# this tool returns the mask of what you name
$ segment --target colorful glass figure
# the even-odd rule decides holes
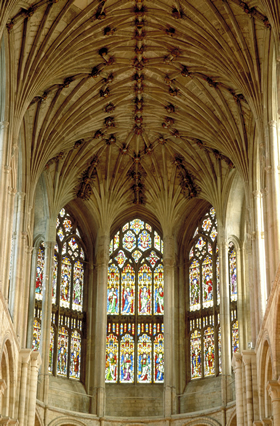
[[[129,231],[124,235],[123,240],[123,248],[131,252],[131,251],[135,249],[136,245],[136,238],[135,234],[131,231]]]
[[[127,223],[123,226],[122,231],[123,232],[125,232],[128,228],[129,230],[129,223]]]
[[[69,217],[66,217],[63,222],[63,226],[64,226],[65,233],[68,233],[68,235],[71,231],[72,227],[72,223]]]
[[[63,228],[62,230],[61,226],[57,232],[58,238],[59,236],[60,241],[63,241],[64,237]]]
[[[215,347],[214,330],[212,327],[208,327],[204,332],[204,376],[207,377],[215,374]]]
[[[113,238],[110,242],[109,250],[109,254],[110,256],[113,252]]]
[[[145,227],[149,232],[152,232],[152,227],[147,223],[146,222]]]
[[[116,383],[118,379],[118,338],[112,334],[109,334],[106,339],[106,354],[105,375],[105,382],[108,383]]]
[[[159,315],[163,315],[164,313],[164,272],[163,265],[161,264],[156,267],[156,268],[154,272],[154,314]]]
[[[115,315],[119,314],[119,287],[120,275],[117,266],[113,265],[111,265],[108,269],[108,277],[107,298],[107,314],[110,315]]]
[[[190,259],[194,256],[194,252],[193,247],[192,247],[189,253],[189,257]]]
[[[65,215],[65,209],[63,208],[61,209],[59,214],[62,219]]]
[[[229,258],[229,267],[230,283],[231,301],[236,301],[237,299],[237,284],[236,265],[236,251],[234,247],[233,243],[230,243]]]
[[[53,373],[53,361],[54,343],[54,330],[53,326],[51,326],[50,333],[50,341],[49,358],[49,372]]]
[[[135,250],[132,254],[132,256],[135,262],[138,263],[139,259],[141,258],[142,254],[139,250]]]
[[[122,299],[121,314],[134,314],[135,312],[135,272],[131,265],[127,264],[129,265],[126,265],[121,274],[121,283]]]
[[[150,263],[152,267],[154,267],[159,259],[159,258],[155,252],[156,251],[151,251],[150,255],[147,257],[149,258],[147,258]]]
[[[151,237],[151,235],[145,230],[141,232],[141,233],[138,237],[138,247],[143,251],[144,251],[151,248],[152,244]]]
[[[58,347],[57,368],[57,374],[61,376],[67,376],[68,358],[68,330],[64,327],[59,327],[58,340]]]
[[[238,322],[237,320],[233,323],[232,328],[232,353],[238,352],[239,350],[239,335],[238,326]]]
[[[120,382],[123,383],[133,383],[134,381],[134,340],[132,336],[128,334],[126,334],[121,338],[120,345]]]
[[[80,370],[81,350],[81,336],[79,332],[75,330],[72,332],[71,339],[71,348],[70,369],[70,376],[71,378],[80,379]]]
[[[70,248],[73,252],[78,249],[78,245],[76,240],[73,236],[68,242]]]
[[[213,227],[212,232],[211,230],[210,236],[213,242],[214,240],[215,242],[216,237],[218,233],[216,229],[216,228]]]
[[[208,255],[204,260],[202,264],[202,272],[203,294],[203,307],[208,307],[213,306],[213,279],[212,264],[212,260]]]
[[[202,238],[204,237],[199,237],[195,246],[197,248],[201,251],[204,247],[206,245],[206,241]]]
[[[80,311],[82,311],[83,297],[84,272],[84,268],[82,263],[81,262],[77,260],[74,264],[73,273],[73,284],[72,305],[72,309]]]
[[[39,350],[40,343],[41,331],[41,323],[35,317],[34,321],[33,330],[33,336],[32,349],[34,349]]]
[[[58,271],[58,257],[56,252],[54,253],[53,270],[52,288],[52,304],[56,304],[56,295],[57,285],[57,281],[58,275],[57,277]]]
[[[196,330],[191,334],[190,344],[191,352],[191,378],[194,379],[199,378],[202,376],[201,359],[201,336],[200,331]]]
[[[159,252],[160,250],[160,241],[161,239],[159,235],[155,230],[154,233],[154,248],[158,250]]]
[[[145,264],[144,265],[140,267],[138,274],[138,314],[141,315],[150,315],[151,313],[151,302],[152,280],[152,272],[149,266]]]
[[[118,266],[119,264],[120,268],[122,268],[127,258],[122,250],[121,249],[118,253],[118,254],[115,258],[115,259],[118,263]]]
[[[38,300],[42,300],[43,282],[44,265],[45,261],[45,250],[44,243],[41,243],[41,244],[38,251],[37,262],[36,274],[35,293],[35,298]]]
[[[216,261],[216,281],[217,297],[217,303],[219,306],[220,302],[220,277],[219,260],[219,256],[217,256]]]
[[[189,275],[190,297],[190,310],[193,311],[200,309],[200,269],[198,261],[195,258],[191,264],[189,271]]]
[[[114,237],[114,251],[118,249],[119,245],[119,232],[117,232]]]
[[[144,222],[139,219],[134,219],[134,220],[130,222],[130,227],[136,234],[137,236],[139,232],[143,229],[144,229]]]
[[[206,232],[210,230],[212,223],[210,218],[208,217],[204,219],[202,225],[202,229]]]
[[[164,381],[164,339],[163,334],[158,334],[160,335],[157,335],[154,341],[154,382],[157,383],[163,383]]]
[[[69,259],[65,256],[62,261],[61,268],[61,273],[60,294],[60,306],[67,308],[71,307],[70,306],[70,291],[71,279],[72,269],[71,264]]]
[[[144,334],[139,337],[138,344],[138,348],[137,355],[138,359],[137,372],[137,383],[151,383],[152,375],[152,345],[151,338],[146,334]]]

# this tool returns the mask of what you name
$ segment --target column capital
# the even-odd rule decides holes
[[[37,367],[39,368],[42,362],[40,353],[38,352],[40,351],[34,350],[31,353],[30,357],[31,361],[31,367]]]
[[[262,196],[262,195],[261,191],[257,190],[256,191],[252,191],[252,196],[253,194],[254,199],[261,198]]]
[[[266,389],[268,392],[271,398],[272,403],[273,402],[276,401],[280,401],[280,387],[279,380],[272,380],[267,382]]]
[[[4,379],[0,379],[0,396],[2,393],[3,395],[7,387],[6,383]]]
[[[243,351],[242,352],[242,360],[245,366],[255,362],[256,354],[254,350],[245,350]]]
[[[28,363],[30,359],[31,349],[21,349],[19,355],[20,355],[20,359],[22,363]]]
[[[232,365],[234,372],[238,369],[241,369],[242,367],[242,357],[240,353],[238,352],[237,352],[233,354],[232,363]]]
[[[269,127],[276,127],[277,123],[277,121],[276,120],[272,120],[268,122]]]

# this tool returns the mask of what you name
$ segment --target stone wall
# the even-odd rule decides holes
[[[66,410],[76,411],[83,413],[89,413],[90,402],[90,398],[87,394],[81,382],[58,377],[50,376],[49,400],[49,404],[52,406],[62,408]]]
[[[222,405],[221,392],[221,376],[213,378],[207,378],[198,380],[194,380],[188,383],[185,390],[184,394],[180,398],[180,413],[187,413],[214,408]]]
[[[137,384],[135,385],[116,384],[112,385],[106,385],[106,415],[113,416],[141,417],[146,416],[150,417],[163,415],[163,385],[149,385]]]

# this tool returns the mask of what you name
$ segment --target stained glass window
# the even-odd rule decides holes
[[[164,303],[164,272],[162,258],[163,244],[160,234],[153,229],[151,225],[139,219],[134,219],[124,225],[111,240],[109,253],[110,257],[108,269],[107,304],[107,334],[105,379],[106,383],[164,383],[164,329],[163,325]],[[118,246],[113,245],[117,239]]]
[[[229,244],[229,271],[230,289],[230,293],[231,301],[236,301],[237,299],[237,283],[236,264],[236,251],[233,243],[231,241]]]
[[[189,311],[188,315],[190,343],[190,375],[191,379],[196,379],[221,374],[221,334],[218,326],[219,322],[220,285],[219,276],[219,253],[217,243],[217,222],[215,209],[211,208],[202,218],[193,235],[190,246],[188,250],[189,256],[189,274],[188,278],[189,286]]]
[[[239,351],[239,332],[238,328],[237,305],[237,300],[238,296],[237,287],[237,256],[236,249],[234,244],[231,240],[228,245],[228,260],[229,282],[230,305],[231,313],[231,336],[232,350],[232,354]]]
[[[52,374],[79,380],[81,375],[82,339],[82,326],[84,318],[83,305],[85,273],[84,274],[85,254],[80,232],[75,221],[63,207],[58,215],[56,225],[57,241],[54,247],[52,281],[52,305],[49,360],[49,370]],[[35,309],[33,335],[33,347],[38,347],[40,340],[40,314],[42,306],[42,286],[45,250],[43,243],[39,248],[36,273],[35,300]]]
[[[57,374],[63,376],[67,376],[68,358],[68,331],[65,327],[61,327],[59,328],[58,339],[58,346],[57,367]]]
[[[45,247],[43,242],[42,242],[39,248],[37,258],[36,278],[35,291],[35,298],[38,300],[42,300],[43,284],[44,263],[45,261]]]
[[[33,334],[32,350],[33,349],[35,349],[39,350],[40,343],[41,331],[41,324],[39,320],[38,319],[34,319]]]
[[[72,378],[79,379],[80,377],[80,369],[81,349],[81,337],[80,333],[76,330],[75,329],[72,333],[71,340],[71,348],[70,369],[70,377]]]

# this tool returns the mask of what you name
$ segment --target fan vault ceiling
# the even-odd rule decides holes
[[[215,204],[220,193],[227,190],[236,171],[248,182],[254,156],[254,133],[263,131],[257,121],[263,116],[262,87],[271,53],[269,49],[273,33],[263,4],[258,1],[242,2],[238,0],[143,1],[109,0],[105,1],[61,0],[57,2],[43,0],[36,3],[17,3],[10,14],[7,25],[7,44],[10,52],[11,106],[10,114],[13,118],[13,139],[21,132],[25,165],[32,186],[44,171],[56,198],[66,202],[75,196],[102,205],[102,192],[110,193],[113,209],[118,210],[132,203],[152,205],[157,199],[157,209],[165,209],[159,202],[159,193],[168,188],[168,195],[178,207],[176,215],[188,200],[195,197],[201,197]],[[269,11],[272,21],[277,13],[277,4],[271,1]]]

